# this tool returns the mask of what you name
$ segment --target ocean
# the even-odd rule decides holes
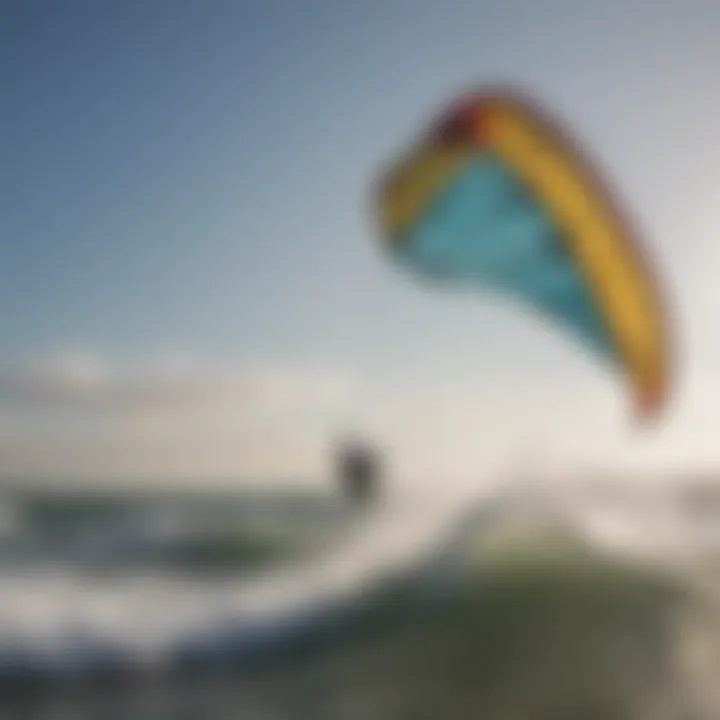
[[[549,720],[591,719],[713,720],[720,717],[717,677],[720,666],[719,583],[720,520],[712,488],[640,487],[627,483],[504,489],[472,500],[391,498],[376,508],[358,511],[329,496],[295,493],[104,493],[7,490],[0,501],[0,718],[194,718],[411,720],[467,718]]]

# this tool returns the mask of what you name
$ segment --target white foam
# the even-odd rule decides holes
[[[390,501],[368,520],[350,543],[327,549],[323,556],[250,582],[179,579],[157,573],[89,580],[76,573],[51,567],[0,574],[0,649],[25,645],[40,651],[61,654],[69,635],[95,638],[132,654],[140,662],[159,662],[178,639],[206,631],[209,635],[228,622],[250,625],[284,619],[314,604],[323,604],[354,593],[383,571],[398,568],[436,551],[451,526],[467,511],[466,498],[439,495],[434,497]],[[720,522],[701,523],[667,499],[647,497],[640,502],[619,500],[614,506],[580,496],[543,494],[544,504],[559,507],[591,541],[614,550],[666,556],[675,552],[693,552],[720,549]],[[533,504],[540,496],[524,500]]]
[[[324,556],[250,582],[179,579],[154,573],[110,578],[84,578],[80,573],[49,567],[0,574],[0,647],[26,646],[60,655],[69,635],[95,638],[131,653],[142,661],[157,662],[179,637],[195,634],[200,629],[209,629],[228,620],[252,624],[286,617],[307,606],[351,594],[370,581],[379,572],[411,562],[434,545],[460,508],[458,501],[439,502],[435,499],[431,502],[390,502],[367,520],[356,536],[347,545],[328,549]]]

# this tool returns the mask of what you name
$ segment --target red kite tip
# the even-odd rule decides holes
[[[655,377],[646,379],[643,383],[639,385],[636,391],[636,417],[639,422],[644,425],[650,424],[658,419],[664,407],[666,398],[666,394],[664,385],[659,375]]]
[[[436,134],[441,140],[451,142],[474,142],[485,143],[489,135],[490,121],[493,114],[492,108],[480,102],[477,96],[469,95],[454,104],[452,108],[444,114],[437,126]]]

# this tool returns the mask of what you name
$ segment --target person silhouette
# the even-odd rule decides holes
[[[353,503],[368,504],[376,499],[380,491],[381,462],[378,453],[366,444],[355,440],[342,442],[338,454],[338,461],[337,473],[343,496]]]

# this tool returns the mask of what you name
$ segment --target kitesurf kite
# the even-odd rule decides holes
[[[645,418],[658,416],[667,401],[669,378],[669,346],[658,291],[633,233],[614,200],[564,133],[532,104],[512,93],[492,92],[471,94],[445,112],[424,137],[383,176],[376,199],[376,211],[387,250],[404,266],[424,276],[512,293],[583,339],[588,347],[621,369],[630,382],[637,414]]]

